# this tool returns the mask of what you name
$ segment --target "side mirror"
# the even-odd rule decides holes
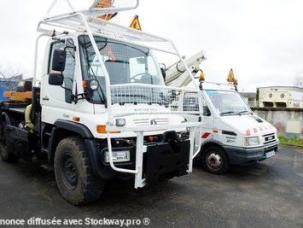
[[[166,73],[165,69],[161,68],[161,71],[163,79],[166,80]]]
[[[99,89],[100,85],[98,81],[99,80],[93,79],[91,80],[87,80],[83,81],[83,88],[89,91],[92,91],[93,92]]]
[[[167,68],[166,68],[165,64],[161,64],[160,67],[163,79],[165,80],[166,78],[166,72]]]
[[[99,84],[98,80],[93,79],[91,80],[87,80],[83,81],[84,95],[85,93],[86,98],[91,99],[93,96],[95,91],[96,91],[100,88],[100,84]]]
[[[64,76],[61,74],[50,74],[49,77],[49,84],[51,85],[58,86],[62,86],[64,81]]]
[[[99,89],[100,86],[98,80],[92,79],[94,80],[90,80],[89,83],[89,88],[91,91],[95,91]]]
[[[65,70],[66,60],[66,51],[64,50],[57,49],[55,50],[54,50],[52,58],[52,71],[63,72]]]
[[[205,116],[209,116],[207,117],[211,116],[211,113],[208,107],[207,106],[203,106],[203,115]]]

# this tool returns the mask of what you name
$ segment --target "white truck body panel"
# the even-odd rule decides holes
[[[234,164],[241,164],[266,159],[266,152],[272,152],[272,150],[277,150],[278,141],[277,130],[272,124],[254,114],[249,107],[246,107],[247,112],[241,114],[237,113],[234,113],[226,115],[222,115],[210,98],[210,93],[231,93],[240,96],[236,90],[230,84],[223,85],[211,83],[203,83],[203,96],[204,106],[207,106],[211,114],[210,116],[204,116],[204,120],[200,134],[195,136],[202,138],[201,153],[203,153],[203,149],[207,143],[214,143],[222,147],[227,153],[231,163]],[[258,143],[251,145],[247,145],[247,138],[254,138],[254,137],[258,139]],[[244,100],[241,105],[244,109],[244,104]],[[250,156],[254,153],[256,156],[252,157]],[[225,103],[224,98],[221,102]]]

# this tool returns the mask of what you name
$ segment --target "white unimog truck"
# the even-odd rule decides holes
[[[107,180],[115,178],[133,179],[135,188],[141,188],[162,178],[166,179],[192,172],[192,162],[195,155],[194,146],[194,135],[201,122],[187,122],[183,114],[200,115],[199,109],[183,102],[188,97],[199,93],[198,89],[170,87],[165,86],[160,67],[153,53],[159,51],[181,57],[173,43],[166,39],[121,26],[95,17],[99,15],[104,15],[137,8],[138,0],[136,6],[123,8],[94,8],[84,11],[74,11],[70,13],[47,18],[39,22],[38,30],[39,34],[36,43],[36,59],[31,102],[3,102],[0,107],[1,123],[0,121],[1,156],[4,161],[13,162],[20,158],[30,161],[37,158],[54,170],[58,188],[64,199],[75,206],[96,200],[100,195]],[[38,62],[43,37],[48,40],[44,54],[44,62],[41,67]],[[50,9],[55,6],[56,0]],[[38,74],[40,68],[42,73]]]
[[[228,170],[230,165],[242,165],[251,164],[274,156],[278,149],[279,141],[277,135],[277,129],[272,125],[252,112],[251,110],[243,100],[234,84],[211,83],[206,82],[203,77],[200,81],[200,88],[202,93],[203,121],[202,127],[200,133],[196,135],[196,142],[202,142],[196,144],[196,150],[200,149],[200,153],[197,157],[197,161],[200,162],[210,173],[220,174]],[[190,77],[184,67],[183,62],[177,62],[168,68],[166,72],[166,81],[167,85],[182,86],[190,85]],[[196,80],[199,81],[200,71],[200,65],[205,58],[201,52],[185,60],[194,75],[196,73]],[[188,97],[188,102],[195,103],[195,98],[189,99]]]

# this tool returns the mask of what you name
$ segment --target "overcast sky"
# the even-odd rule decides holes
[[[303,0],[198,0],[177,1],[173,0],[141,0],[140,6],[138,10],[121,14],[114,20],[128,26],[134,14],[139,14],[143,29],[147,32],[170,38],[174,41],[183,55],[189,56],[203,49],[209,60],[202,64],[208,81],[224,82],[230,68],[234,68],[235,72],[239,79],[241,89],[252,91],[256,86],[279,85],[292,85],[296,74],[303,72]],[[0,0],[0,26],[2,31],[0,41],[0,66],[13,67],[24,73],[28,77],[32,77],[32,72],[37,21],[45,15],[51,0]],[[91,4],[92,0],[70,0],[76,3],[79,8],[85,8]]]

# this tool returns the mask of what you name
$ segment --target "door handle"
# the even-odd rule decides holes
[[[42,100],[45,101],[49,101],[49,98],[47,97],[43,97]]]

